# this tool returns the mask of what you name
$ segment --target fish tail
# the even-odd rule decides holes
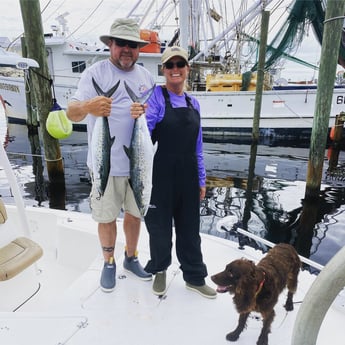
[[[127,146],[123,145],[123,148],[128,158],[130,159],[131,156],[130,151],[130,150]]]

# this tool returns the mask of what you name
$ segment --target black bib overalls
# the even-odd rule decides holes
[[[196,145],[200,124],[200,114],[193,108],[188,96],[186,95],[187,107],[179,108],[172,108],[167,90],[162,88],[166,106],[164,118],[157,125],[152,134],[152,140],[158,142],[158,148],[154,158],[151,206],[145,218],[145,222],[150,236],[150,250],[151,258],[144,270],[153,274],[167,269],[171,263],[172,237],[172,226],[174,221],[176,240],[176,252],[185,281],[194,285],[204,285],[204,279],[207,275],[207,270],[202,258],[201,247],[201,241],[199,232],[200,220],[200,207],[198,167],[196,153]]]

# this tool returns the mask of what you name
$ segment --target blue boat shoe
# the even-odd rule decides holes
[[[141,265],[136,254],[134,256],[128,257],[126,251],[125,254],[125,258],[123,264],[124,269],[128,272],[133,274],[138,278],[141,280],[147,281],[152,279],[152,274],[145,271]]]
[[[107,292],[111,292],[114,290],[116,283],[116,265],[113,258],[112,258],[108,261],[110,262],[105,262],[104,265],[101,276],[100,283],[100,284],[102,291]]]

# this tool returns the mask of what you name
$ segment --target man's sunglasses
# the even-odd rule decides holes
[[[177,61],[176,63],[172,62],[166,62],[164,65],[165,68],[168,69],[173,69],[175,67],[180,68],[184,68],[187,64],[187,62],[183,60],[179,60],[181,61]]]
[[[130,48],[134,49],[138,48],[138,44],[139,45],[137,42],[125,40],[119,39],[114,39],[114,41],[118,47],[123,47],[128,46]]]

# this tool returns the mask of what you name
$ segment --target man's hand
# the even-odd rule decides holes
[[[95,116],[109,116],[111,112],[111,110],[112,98],[110,98],[103,96],[98,96],[96,97],[91,99],[86,102],[85,106],[87,109],[87,113],[89,113]]]
[[[68,118],[72,121],[78,122],[83,120],[89,113],[95,116],[109,116],[111,112],[111,105],[113,99],[103,96],[97,96],[89,100],[83,101],[73,101],[68,104],[67,113]]]

